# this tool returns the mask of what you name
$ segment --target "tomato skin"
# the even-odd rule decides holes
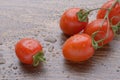
[[[88,35],[92,36],[92,32],[93,33],[99,30],[99,31],[96,35],[94,39],[97,41],[105,38],[105,37],[107,38],[102,42],[104,43],[100,42],[99,45],[100,46],[102,46],[109,43],[109,42],[113,40],[114,36],[114,33],[112,29],[110,28],[112,27],[108,28],[108,26],[109,26],[107,21],[106,21],[103,23],[104,20],[102,19],[99,19],[95,20],[88,24],[84,31],[84,33],[88,34]],[[109,29],[108,37],[105,36],[107,35],[107,29]],[[101,27],[102,22],[103,24]]]
[[[15,46],[15,51],[18,58],[22,63],[29,64],[33,64],[33,56],[39,52],[42,51],[42,47],[40,43],[36,40],[29,38],[24,38],[22,39],[18,42],[17,43]]]
[[[91,57],[93,56],[94,52],[94,48],[92,46],[92,41],[90,36],[86,34],[77,34],[75,35],[70,37],[64,44],[62,49],[64,58],[67,60],[75,62],[79,62],[87,60]]]
[[[111,20],[113,16],[118,16],[119,18],[116,18],[112,20],[112,24],[114,25],[118,23],[120,21],[120,3],[117,3],[113,9],[111,11],[109,15],[109,17]],[[104,10],[110,8],[114,2],[116,0],[110,0],[108,1],[104,4],[103,4],[101,8],[106,8],[104,9],[100,9],[97,14],[97,19],[103,19],[107,11],[108,10]]]
[[[60,22],[60,27],[63,32],[64,33],[70,36],[76,34],[80,32],[85,28],[88,23],[88,21],[86,22],[82,22],[78,20],[77,13],[78,12],[80,11],[80,8],[71,8],[67,10],[66,10],[61,17]]]
[[[117,7],[113,9],[112,10],[110,14],[109,13],[109,18],[112,19],[112,21],[113,26],[114,25],[118,23],[119,21],[120,23],[120,6]],[[113,20],[112,18],[113,16],[117,16],[113,18]]]

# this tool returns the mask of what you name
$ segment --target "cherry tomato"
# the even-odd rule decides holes
[[[110,10],[109,18],[112,19],[112,23],[113,25],[117,24],[120,20],[120,3],[117,3],[111,11]],[[103,4],[101,8],[105,8],[104,9],[100,9],[97,14],[97,19],[103,19],[107,11],[108,10],[104,10],[110,8],[114,2],[116,0],[110,0],[108,1],[104,4]]]
[[[88,60],[89,58],[93,56],[94,52],[94,49],[92,45],[92,40],[90,36],[86,34],[77,34],[75,35],[70,37],[64,44],[62,49],[63,53],[63,55],[65,58],[65,59],[70,61],[77,62]]]
[[[70,36],[78,33],[82,31],[86,26],[88,22],[89,21],[83,22],[84,21],[79,21],[78,18],[77,14],[80,10],[80,8],[71,8],[67,10],[66,10],[61,17],[60,22],[60,27],[62,31],[66,34]]]
[[[40,63],[39,62],[44,60],[45,58],[43,56],[42,47],[40,43],[36,40],[29,38],[24,38],[20,40],[20,42],[19,40],[15,46],[15,51],[18,58],[22,63],[29,64],[34,64],[32,65],[36,66]]]
[[[99,46],[102,46],[108,43],[113,40],[114,34],[114,33],[110,26],[109,26],[107,21],[105,21],[102,19],[99,19],[95,20],[88,24],[84,31],[84,33],[88,34],[88,35],[92,36],[93,34],[94,33],[98,31],[99,31],[95,36],[94,40],[95,39],[97,41],[102,40],[100,39],[105,39],[103,41],[99,43]],[[104,23],[102,22],[104,21]]]

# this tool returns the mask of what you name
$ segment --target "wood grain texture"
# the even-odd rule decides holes
[[[62,45],[67,38],[67,37],[64,36],[59,28],[59,20],[62,13],[67,9],[73,7],[79,7],[87,9],[90,9],[99,7],[106,1],[104,0],[0,0],[0,58],[3,60],[0,65],[0,80],[120,80],[120,36],[118,35],[111,43],[96,51],[94,56],[86,62],[77,64],[69,62],[64,60],[61,49]],[[42,43],[47,61],[47,62],[35,68],[31,66],[25,65],[20,63],[18,59],[16,58],[14,50],[14,44],[20,39],[25,37],[28,37],[37,39]],[[96,12],[94,12],[89,16],[91,20],[95,19]]]

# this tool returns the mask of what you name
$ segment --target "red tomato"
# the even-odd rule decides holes
[[[113,17],[112,24],[116,25],[114,24],[117,24],[120,20],[120,3],[117,3],[113,9],[111,11],[109,15],[109,18],[112,19],[112,17],[116,16],[114,19]],[[100,9],[97,14],[97,19],[103,19],[107,11],[108,10],[104,10],[110,8],[114,2],[116,0],[111,0],[109,1],[108,1],[104,4],[103,5],[101,8],[106,8],[104,9]]]
[[[88,22],[89,21],[83,22],[79,21],[78,18],[77,14],[80,10],[80,8],[72,8],[67,10],[66,10],[62,16],[61,15],[60,23],[60,27],[62,31],[66,34],[71,36],[72,35],[76,34],[83,30],[86,26]]]
[[[78,62],[87,60],[91,57],[92,57],[94,53],[94,49],[92,45],[92,41],[90,36],[86,34],[77,34],[71,37],[64,43],[62,51],[63,51],[63,55],[65,58],[66,59],[74,62]]]
[[[25,38],[23,39],[22,39],[18,42],[17,43],[15,47],[15,51],[17,56],[22,63],[29,64],[34,64],[35,66],[39,65],[37,64],[44,59],[43,56],[42,47],[40,43],[36,40],[29,38]]]
[[[106,39],[102,41],[104,42],[100,42],[99,45],[100,46],[102,46],[108,43],[113,40],[114,34],[114,33],[110,26],[109,26],[107,21],[103,22],[105,23],[102,22],[105,20],[101,19],[96,19],[98,20],[95,20],[88,24],[84,31],[84,33],[88,34],[88,35],[92,36],[93,33],[97,31],[99,31],[96,35],[94,39],[97,41],[105,38]],[[110,30],[108,31],[108,35],[106,38],[107,33],[107,30]],[[103,23],[103,26],[102,24]],[[102,26],[101,27],[101,25],[102,25]],[[110,28],[108,28],[108,27],[109,27]]]

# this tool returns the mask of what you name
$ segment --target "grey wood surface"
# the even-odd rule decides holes
[[[120,36],[118,35],[111,43],[96,51],[94,56],[86,62],[77,64],[69,62],[64,60],[61,49],[62,45],[67,38],[64,36],[59,28],[59,20],[62,13],[67,9],[73,7],[78,7],[88,9],[96,8],[101,6],[106,0],[0,0],[0,80],[120,80]],[[32,66],[21,64],[15,55],[14,48],[15,43],[20,39],[25,37],[29,37],[32,38],[37,39],[40,41],[43,46],[47,62],[42,64],[35,68],[32,67]],[[94,19],[95,19],[96,12],[94,12],[88,17],[90,17],[90,21]]]

